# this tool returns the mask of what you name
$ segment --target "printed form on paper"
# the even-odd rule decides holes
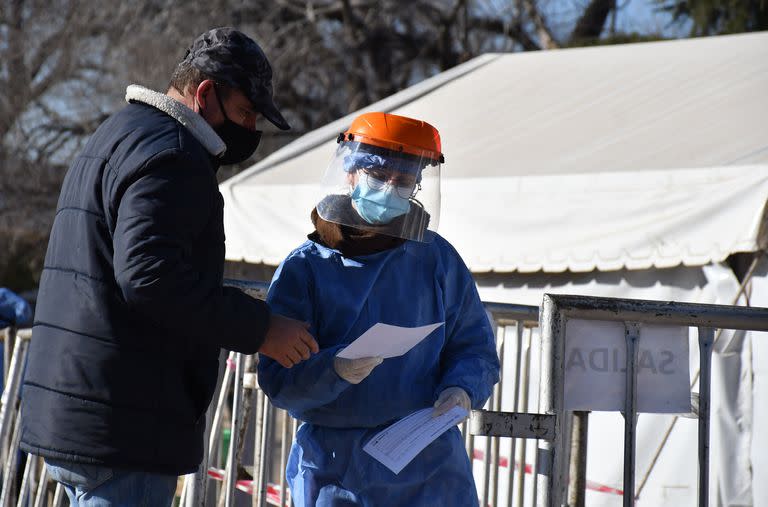
[[[363,447],[365,451],[392,471],[397,474],[427,446],[447,430],[456,425],[469,415],[463,407],[455,406],[447,412],[437,417],[432,417],[433,408],[426,408],[415,412],[399,420],[377,434]]]

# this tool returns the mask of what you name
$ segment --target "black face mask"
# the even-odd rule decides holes
[[[213,129],[226,145],[226,152],[219,157],[219,162],[223,165],[235,164],[243,161],[249,158],[254,152],[258,146],[263,132],[250,130],[230,120],[227,115],[219,95],[218,89],[215,89],[217,100],[225,120],[224,124]]]

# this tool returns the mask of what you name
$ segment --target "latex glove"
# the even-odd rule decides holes
[[[337,374],[342,378],[353,384],[357,384],[367,377],[375,367],[382,363],[383,358],[378,356],[355,359],[351,359],[339,357],[335,357],[333,366]]]
[[[471,409],[471,402],[468,394],[461,388],[453,386],[455,387],[449,387],[442,391],[434,405],[433,417],[436,417],[445,413],[455,406],[460,406],[469,412]]]

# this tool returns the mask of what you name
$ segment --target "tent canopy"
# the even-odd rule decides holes
[[[768,197],[768,31],[752,34],[539,52],[483,55],[308,134],[221,185],[224,197],[228,260],[276,265],[313,230],[308,215],[321,194],[317,184],[333,152],[337,135],[362,111],[385,111],[426,120],[440,129],[446,160],[442,189],[443,199],[439,232],[453,243],[473,272],[581,272],[705,265],[723,260],[732,253],[765,248],[765,204]]]

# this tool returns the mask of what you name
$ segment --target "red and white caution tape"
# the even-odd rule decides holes
[[[266,502],[272,505],[281,506],[281,488],[278,484],[267,483]],[[597,492],[613,494],[623,496],[623,491],[619,489],[588,480],[586,483],[586,488]],[[253,480],[238,480],[235,484],[236,489],[253,496]],[[208,476],[216,480],[224,481],[225,475],[225,470],[212,467],[208,469]],[[484,452],[476,449],[473,452],[473,460],[484,461]],[[509,458],[500,455],[499,460],[499,466],[505,468],[509,466]],[[524,469],[526,474],[533,474],[533,468],[531,464],[526,464]],[[286,505],[290,505],[290,491],[286,489]],[[519,464],[515,461],[515,469],[519,469]]]
[[[586,480],[586,489],[604,493],[616,494],[623,497],[623,491],[615,488],[592,481]],[[475,460],[484,461],[484,452],[476,449],[473,452],[473,459]],[[499,466],[505,468],[509,466],[509,458],[500,455],[499,460]],[[533,474],[533,467],[529,464],[525,464],[525,474]],[[515,469],[519,469],[519,464],[515,461]]]
[[[267,483],[266,502],[272,505],[281,506],[281,489],[279,485]],[[252,480],[238,480],[235,484],[235,488],[250,495],[254,494],[253,488],[254,488]],[[225,470],[212,467],[208,468],[208,476],[216,480],[224,481],[225,477]],[[290,505],[290,491],[286,489],[286,505]]]

